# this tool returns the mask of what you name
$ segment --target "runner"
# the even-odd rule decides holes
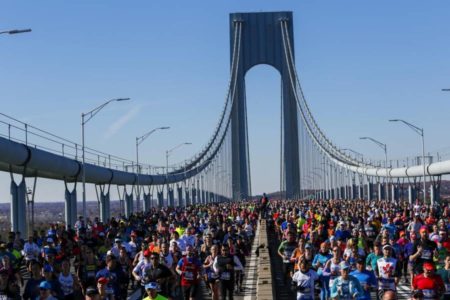
[[[396,287],[398,284],[401,277],[401,270],[399,265],[397,259],[391,257],[392,253],[392,246],[388,244],[383,246],[383,257],[377,260],[377,267],[375,270],[376,275],[378,279],[378,292],[379,298],[383,299],[383,294],[387,291],[391,291],[396,292]]]
[[[231,255],[229,247],[225,244],[226,245],[222,245],[221,254],[215,258],[213,266],[214,271],[219,275],[220,286],[220,291],[221,299],[223,300],[227,299],[232,300],[234,291],[234,272],[235,266],[242,268],[242,266],[239,260],[235,255]]]
[[[423,265],[424,272],[416,276],[413,280],[413,286],[412,284],[413,292],[413,297],[423,295],[423,299],[430,300],[436,300],[441,299],[441,297],[445,292],[445,287],[444,283],[442,279],[439,275],[435,274],[435,268],[434,264],[426,261]]]
[[[295,240],[296,239],[295,234],[294,232],[290,231],[287,236],[287,240],[282,242],[279,247],[278,250],[278,255],[282,258],[283,262],[283,263],[284,282],[286,286],[291,281],[290,279],[292,275],[294,268],[294,262],[290,261],[293,253],[296,248],[297,244]]]
[[[297,293],[297,300],[312,300],[315,298],[314,291],[315,282],[319,280],[319,276],[314,270],[309,267],[309,262],[305,259],[301,258],[299,262],[299,270],[295,272],[292,278],[292,286],[293,290]]]
[[[181,286],[183,291],[184,299],[187,300],[194,300],[197,294],[199,288],[199,284],[203,270],[202,269],[202,264],[199,259],[195,255],[195,250],[193,246],[189,245],[186,248],[187,257],[180,259],[177,265],[176,269],[177,273],[181,276]]]
[[[350,271],[350,265],[344,261],[339,264],[340,270],[340,275],[333,281],[333,285],[331,287],[331,292],[330,294],[332,299],[347,300],[351,300],[356,299],[365,294],[357,278],[351,275],[349,275]]]

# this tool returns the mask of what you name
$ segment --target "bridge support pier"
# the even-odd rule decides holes
[[[352,184],[351,187],[351,199],[355,200],[357,197],[357,186],[354,184]]]
[[[143,196],[143,210],[144,212],[148,212],[150,210],[151,206],[151,201],[152,199],[151,194],[150,192],[146,194],[144,191]]]
[[[109,191],[106,193],[105,194],[102,190],[100,196],[100,221],[104,222],[105,224],[110,218],[110,195]]]
[[[399,189],[398,185],[395,185],[394,182],[391,186],[391,192],[392,198],[392,202],[398,202],[399,198]]]
[[[76,182],[72,191],[68,190],[67,182],[65,182],[65,219],[66,227],[67,229],[69,225],[72,229],[77,219],[77,201]]]
[[[373,199],[373,183],[369,182],[367,184],[367,199],[368,201],[372,201]]]
[[[192,205],[194,205],[198,204],[197,201],[198,203],[197,194],[197,190],[194,186],[194,188],[192,188],[192,200],[191,198],[192,202],[191,200]]]
[[[11,180],[10,191],[12,196],[10,209],[11,211],[11,231],[15,232],[20,231],[22,237],[28,237],[27,227],[26,204],[26,187],[25,178],[23,177],[20,183],[17,185],[14,180],[11,173]]]
[[[200,191],[201,195],[200,193],[201,197],[201,202],[202,204],[206,204],[207,202],[205,192],[205,191],[202,187],[201,193]]]
[[[183,194],[183,188],[181,187],[177,187],[177,195],[178,201],[177,206],[179,207],[183,207],[184,203]]]
[[[361,184],[358,187],[358,198],[362,200],[363,198],[364,200],[364,186],[365,185]]]
[[[128,218],[130,217],[133,212],[133,202],[134,200],[133,193],[132,191],[129,195],[126,191],[126,189],[124,189],[124,193],[125,193],[124,197],[125,211],[125,217]]]
[[[429,188],[430,198],[431,203],[434,204],[439,203],[440,201],[440,184],[438,183],[434,184],[431,184]]]
[[[158,207],[160,208],[164,207],[164,194],[163,190],[157,192],[157,199]]]
[[[190,190],[189,189],[185,189],[185,202],[181,205],[186,206],[191,205],[193,204],[193,200],[192,202],[191,199]]]
[[[377,185],[377,189],[378,201],[380,201],[384,199],[384,191],[383,184],[380,182],[378,182]]]
[[[175,200],[174,199],[174,189],[170,187],[169,186],[168,193],[168,197],[167,202],[168,200],[168,206],[172,206],[173,208]]]
[[[410,185],[408,187],[408,198],[409,204],[413,204],[416,198],[416,190],[414,186]]]

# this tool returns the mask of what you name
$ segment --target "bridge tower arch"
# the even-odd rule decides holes
[[[231,57],[233,57],[234,28],[235,22],[241,22],[242,28],[240,37],[241,43],[239,57],[239,62],[236,79],[237,80],[233,103],[231,119],[232,141],[232,175],[233,199],[240,199],[250,197],[250,178],[247,119],[245,85],[245,74],[254,66],[261,64],[267,64],[278,70],[281,75],[282,87],[283,143],[282,164],[286,198],[297,198],[300,193],[299,142],[297,111],[296,101],[289,76],[281,28],[281,20],[287,23],[289,35],[287,37],[290,41],[292,49],[294,49],[292,12],[264,12],[262,13],[236,13],[230,14],[230,43]]]

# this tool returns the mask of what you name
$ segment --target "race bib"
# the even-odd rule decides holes
[[[435,290],[425,289],[422,290],[422,291],[425,299],[429,298],[430,299],[434,299],[436,295]]]
[[[95,271],[88,271],[87,273],[87,277],[90,278],[96,277],[94,276],[96,275]]]
[[[220,278],[223,280],[230,280],[231,276],[230,272],[224,272],[222,273]]]
[[[390,279],[380,278],[379,283],[379,288],[382,289],[389,289],[395,291],[395,283],[393,279]]]
[[[184,273],[184,277],[185,279],[190,281],[194,280],[194,274],[192,272],[186,271]]]
[[[432,257],[432,252],[429,250],[423,250],[421,257],[422,259],[426,260],[430,260]]]
[[[333,285],[335,279],[330,279],[329,284],[330,289]]]

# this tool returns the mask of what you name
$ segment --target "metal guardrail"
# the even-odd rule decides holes
[[[82,152],[82,148],[81,144],[59,136],[34,126],[0,112],[0,136],[16,142],[22,143],[28,146],[76,160],[81,160]],[[85,147],[85,162],[94,165],[127,172],[131,169],[132,172],[136,172],[137,165],[135,161],[127,159],[87,147]],[[142,174],[158,174],[162,167],[160,166],[149,165],[140,163],[139,165]]]

